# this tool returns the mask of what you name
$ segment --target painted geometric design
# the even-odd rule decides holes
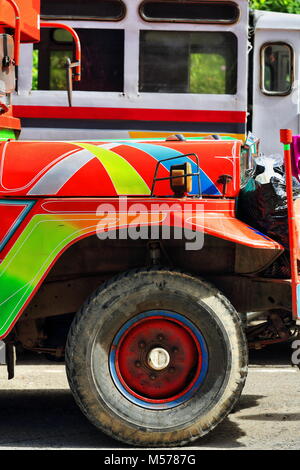
[[[152,157],[157,161],[155,162],[168,158],[175,157],[179,157],[173,160],[163,162],[162,165],[169,172],[172,165],[177,164],[182,164],[188,161],[191,164],[193,173],[198,172],[199,168],[195,162],[195,159],[190,158],[182,157],[183,153],[176,150],[161,146],[145,143],[138,143],[126,145],[141,150]],[[205,172],[200,167],[201,185],[200,190],[202,194],[211,195],[221,195],[221,193],[216,186]],[[198,182],[197,178],[193,177],[193,181],[192,190],[190,194],[199,194]]]
[[[141,142],[128,141],[94,142],[9,142],[0,153],[0,194],[14,196],[49,196],[68,197],[93,196],[97,197],[120,196],[150,196],[156,166],[160,162],[157,178],[168,178],[171,166],[190,161],[193,173],[200,172],[200,194],[210,196],[222,196],[222,186],[219,180],[221,166],[223,173],[232,176],[232,181],[239,182],[239,159],[240,141],[193,141],[182,143],[170,141]],[[154,193],[164,196],[171,194],[169,180],[157,182]],[[239,183],[229,182],[227,186],[227,196],[236,197]],[[191,195],[199,194],[198,178],[194,176]],[[186,154],[197,154],[200,168],[193,157],[185,157]]]
[[[13,235],[24,219],[34,204],[34,201],[3,200],[0,203],[0,252],[2,250]]]
[[[6,333],[12,322],[26,303],[45,274],[49,269],[59,254],[69,245],[80,238],[100,232],[107,226],[106,215],[96,215],[97,205],[93,213],[71,214],[34,214],[0,265],[0,338]],[[128,224],[131,218],[136,220],[136,215],[131,216],[125,215],[117,216],[110,225],[114,228]],[[163,213],[152,216],[152,223],[161,223],[164,217]],[[143,219],[138,223],[148,225],[148,214],[142,215]]]

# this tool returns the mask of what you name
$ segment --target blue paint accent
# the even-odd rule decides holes
[[[137,405],[149,409],[168,409],[176,407],[192,398],[192,396],[196,393],[206,376],[208,368],[208,353],[205,341],[202,335],[193,323],[183,316],[174,312],[167,311],[151,310],[153,311],[148,311],[137,316],[126,322],[116,335],[114,339],[109,357],[109,366],[112,377],[115,384],[120,391],[128,400]],[[122,337],[130,327],[140,320],[151,317],[156,317],[158,316],[162,316],[166,318],[174,319],[186,325],[194,334],[199,342],[202,353],[202,367],[198,378],[193,387],[184,395],[178,399],[171,402],[163,403],[150,403],[137,398],[129,393],[123,386],[118,377],[115,366],[116,350]]]
[[[182,164],[188,161],[192,164],[192,172],[194,173],[198,172],[198,166],[192,158],[181,158],[183,154],[182,153],[170,148],[162,146],[144,143],[139,144],[135,143],[130,144],[126,143],[124,145],[136,148],[147,153],[158,161],[160,161],[166,158],[177,157],[178,155],[178,159],[165,162],[161,163],[163,167],[170,171],[171,166],[175,164]],[[219,196],[222,195],[220,191],[204,171],[200,167],[201,193],[207,195],[215,195]],[[199,194],[198,181],[197,177],[193,177],[193,181],[192,190],[190,194]],[[199,156],[199,163],[201,167],[201,156]]]
[[[270,238],[264,234],[262,233],[258,230],[250,226],[246,226],[255,233],[259,235],[265,239],[269,241],[272,239]]]
[[[8,232],[3,239],[0,244],[0,252],[1,252],[14,234],[23,221],[34,205],[36,201],[26,200],[0,200],[0,204],[4,205],[25,206],[21,213],[9,230]]]

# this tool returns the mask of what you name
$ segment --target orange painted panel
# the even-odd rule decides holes
[[[40,0],[14,0],[20,10],[21,26],[21,42],[25,43],[30,42],[36,42],[40,40],[39,20],[40,6]],[[15,15],[14,11],[12,7],[7,0],[0,0],[0,27],[6,27],[15,28]]]

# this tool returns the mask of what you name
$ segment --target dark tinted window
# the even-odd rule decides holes
[[[87,18],[103,20],[118,20],[125,16],[125,6],[121,0],[90,0],[86,1],[78,0],[41,0],[41,17],[52,17],[64,19],[69,18]]]
[[[140,54],[139,87],[140,92],[175,93],[222,94],[235,94],[237,90],[237,39],[235,35],[229,32],[198,32],[140,31]]]
[[[93,91],[123,91],[124,61],[124,31],[120,30],[94,29],[76,29],[80,39],[82,51],[82,80],[79,82],[74,82],[74,90]],[[46,28],[41,30],[41,42],[35,46],[34,54],[33,89],[50,90],[66,90],[66,71],[64,66],[68,57],[72,59],[73,55],[73,45],[71,35],[63,30],[55,30]]]
[[[237,5],[233,3],[209,2],[185,1],[163,1],[165,2],[159,1],[146,1],[141,5],[140,10],[141,15],[145,20],[152,21],[163,21],[186,22],[215,23],[232,23],[238,20],[239,16],[239,9]]]

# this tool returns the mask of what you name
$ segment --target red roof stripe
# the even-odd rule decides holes
[[[162,121],[184,122],[231,123],[246,123],[246,111],[240,111],[187,110],[175,109],[148,109],[126,108],[107,108],[85,107],[41,106],[32,106],[14,105],[13,112],[16,117],[23,118],[54,118],[67,119],[112,120]]]

